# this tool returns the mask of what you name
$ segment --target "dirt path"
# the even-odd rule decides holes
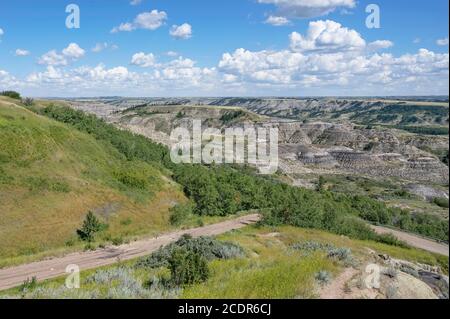
[[[66,266],[76,264],[81,271],[85,270],[113,264],[119,261],[129,260],[147,255],[161,247],[175,241],[185,234],[191,234],[193,237],[218,235],[232,230],[239,229],[247,225],[255,223],[260,219],[260,215],[254,214],[215,224],[183,231],[178,231],[160,236],[156,238],[138,241],[125,245],[88,252],[73,253],[63,257],[46,260],[4,269],[0,269],[0,290],[8,289],[19,285],[29,278],[35,277],[40,281],[62,276],[66,274]]]
[[[328,285],[325,286],[320,289],[319,294],[320,299],[345,299],[345,284],[351,280],[358,272],[352,268],[348,268]]]
[[[449,246],[444,244],[439,243],[431,240],[424,239],[424,238],[407,233],[383,227],[377,226],[371,226],[377,234],[391,234],[413,247],[419,248],[431,252],[443,255],[449,257]]]

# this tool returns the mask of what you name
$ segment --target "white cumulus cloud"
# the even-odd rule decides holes
[[[376,40],[378,41],[370,42],[368,46],[370,50],[375,51],[383,49],[387,49],[394,46],[394,43],[388,40]]]
[[[274,26],[285,26],[291,24],[291,21],[285,17],[280,16],[276,16],[270,15],[265,21],[266,24],[270,24]]]
[[[302,52],[307,51],[320,51],[352,50],[364,48],[366,46],[366,42],[357,31],[344,27],[339,23],[329,20],[324,21],[321,20],[317,21],[309,22],[309,28],[307,34],[304,36],[294,31],[290,36],[291,48],[294,51]]]
[[[69,64],[69,61],[75,61],[81,58],[85,55],[85,50],[81,48],[78,44],[74,43],[70,43],[67,47],[63,49],[61,53],[59,53],[55,50],[52,50],[42,55],[38,60],[38,64],[50,66],[65,66]]]
[[[136,29],[136,27],[131,23],[121,23],[119,26],[115,27],[111,30],[111,33],[124,32],[130,32]]]
[[[136,29],[155,30],[163,25],[167,19],[167,13],[163,11],[153,10],[149,12],[145,12],[138,14],[132,23],[128,22],[122,23],[118,26],[113,28],[111,31],[112,33],[123,32],[128,32],[136,30]]]
[[[135,54],[132,56],[131,64],[142,67],[150,67],[155,66],[155,61],[156,61],[155,57],[152,53],[146,54],[144,52],[140,52]]]
[[[186,23],[183,24],[178,26],[179,25],[173,25],[170,31],[170,35],[175,38],[180,39],[188,39],[192,37],[192,27],[190,24]]]
[[[80,47],[77,43],[70,43],[66,48],[62,50],[63,55],[67,57],[71,58],[75,60],[80,58],[84,56],[85,54],[85,50]]]
[[[26,56],[30,55],[30,51],[23,49],[16,49],[15,54],[17,56]]]
[[[64,55],[60,54],[55,50],[52,50],[44,54],[39,58],[38,63],[42,65],[57,66],[64,66],[68,64],[67,60]]]

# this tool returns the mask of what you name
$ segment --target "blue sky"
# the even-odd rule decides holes
[[[448,0],[415,1],[399,0],[358,1],[354,0],[319,0],[314,2],[303,0],[143,0],[133,5],[131,0],[74,0],[70,1],[50,0],[1,0],[0,5],[0,89],[16,89],[32,96],[87,96],[110,95],[143,96],[220,96],[287,95],[291,96],[314,95],[387,95],[448,94]],[[380,7],[381,29],[366,28],[366,5],[376,3]],[[71,3],[79,5],[81,24],[79,29],[68,29],[65,24],[67,14],[64,9]],[[127,31],[111,32],[122,24]]]

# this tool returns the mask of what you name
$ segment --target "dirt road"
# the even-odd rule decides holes
[[[235,229],[239,229],[247,225],[255,223],[260,219],[260,215],[254,214],[219,223],[182,231],[178,231],[162,235],[156,238],[137,241],[129,244],[88,252],[73,253],[63,257],[46,260],[10,268],[0,269],[0,290],[8,289],[19,285],[29,278],[35,277],[40,281],[66,275],[66,267],[69,265],[77,265],[81,271],[85,270],[113,264],[122,261],[128,260],[147,255],[161,247],[175,241],[184,234],[191,234],[193,237],[218,235]],[[380,234],[390,233],[412,246],[447,256],[449,256],[449,246],[409,234],[387,228],[376,226],[372,226],[375,231]]]
[[[410,245],[410,246],[422,249],[431,252],[443,255],[449,257],[449,246],[444,244],[439,243],[431,240],[424,239],[424,238],[407,233],[383,227],[377,226],[370,226],[379,234],[391,234]]]
[[[185,234],[191,234],[193,237],[218,235],[226,232],[244,227],[247,225],[255,223],[260,219],[260,215],[254,214],[215,224],[188,230],[169,233],[156,238],[138,241],[125,245],[88,252],[73,253],[63,257],[46,260],[4,269],[0,269],[0,290],[5,290],[19,285],[29,278],[35,277],[40,281],[66,275],[66,267],[69,265],[77,265],[81,271],[85,270],[113,264],[119,261],[129,260],[147,255],[161,247],[175,241]]]

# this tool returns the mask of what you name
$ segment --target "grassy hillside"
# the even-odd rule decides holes
[[[29,255],[59,248],[77,245],[75,231],[80,226],[88,211],[92,211],[110,227],[103,235],[105,240],[111,240],[129,236],[162,231],[170,227],[168,221],[168,210],[177,203],[186,200],[174,182],[162,174],[161,168],[148,162],[128,159],[110,143],[98,140],[69,126],[35,114],[22,107],[18,101],[1,97],[0,102],[0,259],[5,264],[7,258],[24,255]]]

